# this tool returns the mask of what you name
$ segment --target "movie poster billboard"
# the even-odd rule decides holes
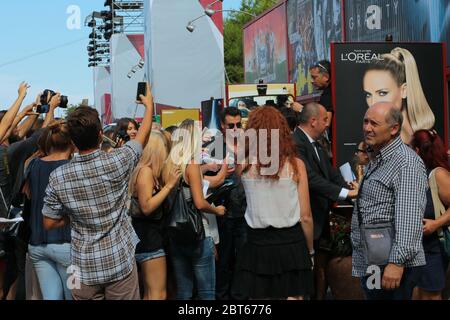
[[[403,111],[404,119],[402,130],[402,138],[406,143],[410,142],[413,132],[419,129],[427,129],[434,128],[442,138],[447,137],[447,129],[445,125],[446,109],[445,105],[446,97],[446,85],[444,73],[444,46],[440,43],[384,43],[336,43],[332,45],[335,109],[334,125],[335,131],[334,155],[338,166],[351,161],[358,143],[363,140],[363,119],[368,107],[377,102],[388,101]],[[395,78],[392,72],[386,70],[386,63],[397,59],[400,64],[403,59],[416,63],[417,67],[416,72],[411,64],[406,65],[408,76],[402,80],[402,74],[395,72],[399,77]],[[420,113],[420,117],[412,116]],[[419,96],[424,96],[425,102]]]
[[[309,72],[309,68],[319,60],[330,59],[330,43],[334,41],[342,41],[342,23],[341,0],[289,0],[287,3],[287,16],[288,28],[290,69],[289,72],[289,81],[296,83],[297,92],[297,96],[305,95],[313,93],[313,89]]]
[[[356,41],[360,42],[377,41],[385,41],[386,35],[391,34],[394,42],[414,42],[418,41],[433,42],[444,42],[449,43],[450,39],[450,0],[350,0],[345,0],[346,37],[346,41]],[[447,62],[450,62],[450,49],[447,52]]]
[[[210,99],[202,102],[201,106],[202,122],[202,129],[208,130],[213,136],[221,130],[221,123],[220,116],[223,109],[223,99]]]
[[[243,31],[244,49],[245,83],[257,83],[262,80],[266,83],[281,83],[288,82],[288,67],[286,29],[286,10],[285,3],[283,3],[245,26]]]

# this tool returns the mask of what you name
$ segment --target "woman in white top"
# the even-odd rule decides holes
[[[313,291],[312,257],[313,253],[313,223],[309,200],[309,195],[306,170],[303,162],[296,157],[295,148],[287,122],[280,112],[272,107],[263,106],[256,109],[250,113],[247,131],[247,136],[254,136],[256,140],[246,144],[246,164],[238,167],[236,171],[242,170],[242,178],[247,200],[247,209],[245,215],[248,226],[248,239],[240,253],[237,264],[237,274],[234,280],[233,291],[235,296],[253,299],[301,299],[311,295]],[[270,163],[266,164],[267,153],[270,155]],[[248,130],[254,130],[256,134],[250,134]],[[264,149],[268,151],[261,154]]]

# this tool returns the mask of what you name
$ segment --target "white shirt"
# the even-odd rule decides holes
[[[279,181],[262,177],[253,178],[247,173],[242,175],[242,181],[245,191],[247,202],[247,207],[245,217],[247,224],[254,229],[263,229],[271,226],[277,228],[287,228],[296,225],[301,219],[300,205],[299,201],[297,185],[289,174],[284,177],[280,177]],[[255,169],[251,168],[250,171]]]

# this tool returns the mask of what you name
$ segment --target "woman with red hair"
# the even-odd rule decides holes
[[[309,200],[309,194],[306,170],[303,161],[297,158],[295,148],[290,129],[283,115],[273,107],[264,106],[254,109],[250,114],[245,136],[249,139],[245,149],[245,164],[238,166],[237,172],[242,171],[242,181],[244,186],[247,202],[245,217],[248,227],[247,242],[239,254],[233,288],[233,296],[254,299],[301,299],[312,294],[313,288],[312,258],[313,252],[313,223]]]
[[[424,232],[423,243],[426,260],[426,265],[418,285],[414,292],[414,298],[420,300],[441,300],[441,292],[445,286],[445,273],[447,269],[448,261],[441,247],[438,232],[442,228],[446,228],[450,223],[450,176],[446,150],[441,139],[434,130],[419,130],[414,133],[411,145],[422,159],[427,169],[429,176],[434,175],[438,189],[439,198],[447,210],[439,218],[435,219],[435,213],[431,189],[427,190],[427,206],[424,214],[423,231]]]

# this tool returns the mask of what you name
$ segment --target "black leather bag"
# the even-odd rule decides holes
[[[182,243],[195,243],[205,238],[205,232],[201,213],[194,205],[192,198],[187,198],[183,191],[182,183],[180,183],[171,201],[166,228],[169,238],[174,241]]]

